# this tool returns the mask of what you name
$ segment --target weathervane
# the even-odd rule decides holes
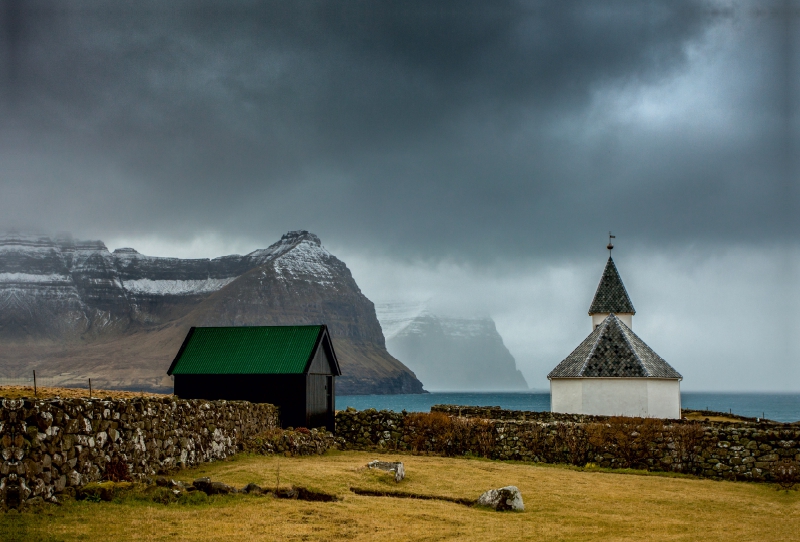
[[[614,247],[612,243],[611,239],[615,239],[615,237],[609,230],[609,242],[607,246],[607,248],[609,251],[610,252]]]

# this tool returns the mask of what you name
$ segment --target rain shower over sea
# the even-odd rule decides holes
[[[525,393],[434,392],[425,394],[336,396],[336,409],[352,407],[358,410],[369,409],[417,412],[428,412],[432,405],[441,404],[472,406],[498,406],[505,409],[535,411],[550,411],[550,392],[540,392],[533,391]],[[683,392],[681,396],[683,409],[706,410],[731,413],[749,417],[764,417],[771,420],[786,423],[800,421],[800,393],[755,393]]]

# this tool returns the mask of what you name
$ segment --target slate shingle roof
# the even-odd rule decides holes
[[[609,257],[589,310],[589,314],[604,313],[626,313],[635,314],[634,308],[615,265],[612,258]]]
[[[641,340],[637,335],[612,313],[568,356],[547,376],[551,378],[602,377],[683,378],[680,374]]]

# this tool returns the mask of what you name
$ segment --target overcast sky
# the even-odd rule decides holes
[[[684,390],[800,390],[800,6],[800,1],[729,2],[522,2],[486,1],[208,2],[59,2],[0,0],[0,227],[71,232],[78,237],[103,239],[112,249],[127,244],[152,255],[216,256],[268,246],[289,229],[309,229],[349,265],[366,295],[376,301],[429,301],[441,310],[459,314],[491,314],[531,387],[547,387],[545,375],[591,331],[587,310],[605,261],[608,230],[618,235],[614,256],[635,306],[634,331],[684,375]]]

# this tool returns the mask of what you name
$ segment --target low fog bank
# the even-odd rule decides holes
[[[800,301],[797,280],[800,258],[800,247],[732,248],[708,250],[704,247],[688,247],[681,251],[657,252],[615,250],[614,258],[637,312],[632,324],[635,332],[684,376],[682,387],[685,391],[800,391],[800,337],[793,309]],[[591,330],[588,308],[608,254],[600,249],[590,257],[552,262],[531,259],[526,263],[509,267],[500,264],[479,269],[458,263],[403,262],[341,253],[364,293],[375,302],[401,295],[410,302],[427,302],[449,315],[489,314],[531,389],[547,389],[546,374],[575,348]]]

